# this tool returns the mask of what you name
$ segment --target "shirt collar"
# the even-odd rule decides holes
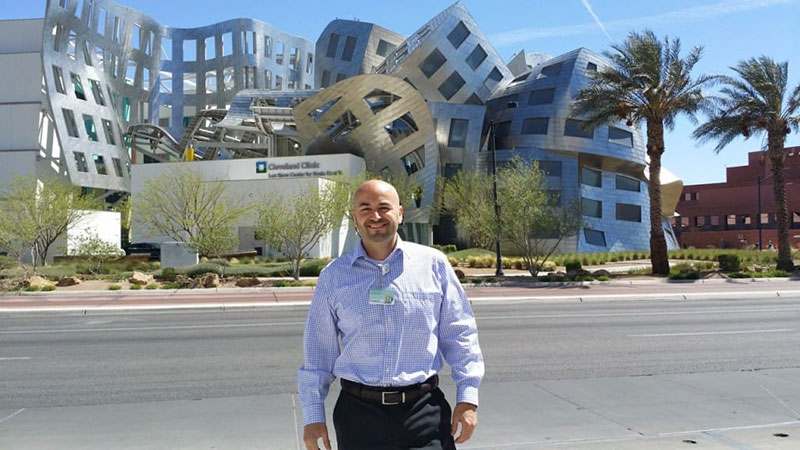
[[[350,265],[353,266],[358,259],[371,259],[364,249],[361,239],[359,242],[355,250],[351,254],[352,256],[350,261]],[[401,238],[398,233],[396,243],[396,245],[394,249],[386,259],[387,260],[393,257],[396,253],[400,252],[406,257],[410,256],[407,250],[407,245]]]

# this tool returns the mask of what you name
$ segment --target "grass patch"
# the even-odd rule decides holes
[[[43,286],[41,289],[42,292],[47,292],[54,291],[56,290],[56,286],[50,285],[46,285],[48,286]]]
[[[147,290],[155,290],[159,288],[159,285],[154,283],[152,283],[145,286],[146,291]]]
[[[471,256],[475,257],[488,256],[494,256],[495,252],[484,249],[478,248],[469,248],[471,249],[466,249],[448,253],[448,257],[462,260],[467,258]]]
[[[118,291],[122,289],[122,286],[114,284],[107,286],[107,290],[114,291]]]
[[[142,288],[142,286],[138,284],[133,284],[128,288],[131,290],[141,290]]]
[[[38,286],[29,286],[23,289],[26,292],[37,292],[41,290],[42,289]]]

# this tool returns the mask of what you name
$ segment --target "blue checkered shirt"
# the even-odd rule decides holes
[[[452,376],[457,386],[457,402],[466,402],[478,405],[478,388],[484,373],[484,364],[478,341],[476,323],[469,302],[447,258],[435,249],[403,241],[398,236],[395,250],[382,262],[369,258],[362,245],[332,262],[321,273],[312,299],[304,334],[304,363],[298,372],[298,389],[303,411],[303,424],[325,422],[324,402],[331,383],[337,377],[372,386],[404,386],[422,382],[440,371],[445,359],[452,368]],[[370,289],[390,289],[394,294],[394,305],[370,304]]]

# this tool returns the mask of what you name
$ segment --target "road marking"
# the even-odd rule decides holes
[[[2,423],[21,413],[26,409],[24,408],[22,408],[15,412],[1,419],[0,418],[0,423]]]
[[[629,337],[662,337],[685,336],[723,335],[742,334],[772,333],[787,332],[795,331],[795,329],[774,329],[770,330],[750,330],[730,331],[708,332],[696,332],[674,333],[648,334],[642,334],[626,335]]]
[[[114,332],[137,331],[180,330],[207,329],[238,328],[254,327],[277,326],[305,325],[305,322],[271,322],[269,323],[224,324],[214,325],[200,325],[148,327],[131,327],[109,328],[66,329],[23,330],[13,331],[0,331],[1,335],[28,334],[47,334],[70,333],[97,332]]]
[[[0,361],[20,360],[28,360],[32,358],[30,357],[0,357]]]
[[[785,312],[800,311],[800,307],[793,307],[791,308],[748,309],[737,309],[686,311],[660,312],[641,312],[619,313],[596,313],[574,314],[549,314],[527,315],[499,316],[476,316],[478,321],[485,320],[531,319],[570,318],[616,317],[645,316],[661,316],[684,315],[723,314],[749,313],[772,312]]]

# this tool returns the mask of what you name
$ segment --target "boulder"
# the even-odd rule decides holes
[[[193,279],[188,288],[215,288],[219,287],[220,283],[219,275],[212,273],[207,273],[197,278]]]
[[[128,280],[130,284],[135,284],[144,286],[154,282],[154,279],[152,275],[146,274],[142,272],[134,271],[132,275]]]
[[[41,288],[47,286],[53,286],[54,283],[42,277],[34,275],[29,277],[22,280],[21,285],[23,288],[32,287],[36,287]]]
[[[56,286],[61,287],[66,287],[79,285],[83,282],[78,278],[74,277],[63,277],[58,280]]]
[[[592,276],[595,278],[602,276],[610,277],[611,275],[612,274],[608,271],[604,269],[600,269],[593,272],[592,271]]]
[[[249,277],[245,278],[240,278],[236,280],[235,285],[238,287],[253,287],[260,286],[261,282],[258,278],[254,277]]]

